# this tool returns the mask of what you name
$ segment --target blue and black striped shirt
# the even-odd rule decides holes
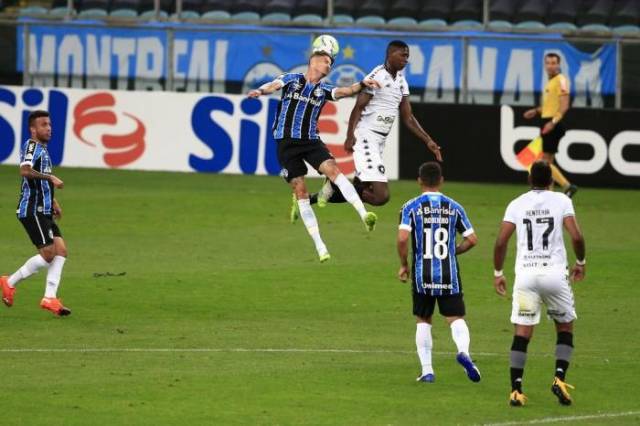
[[[28,179],[23,176],[21,186],[21,193],[18,207],[16,212],[19,218],[23,218],[40,213],[46,215],[52,215],[52,205],[54,197],[54,188],[47,180],[33,179]],[[20,166],[29,165],[37,172],[48,175],[52,174],[52,163],[46,145],[37,142],[32,140],[27,140],[21,148],[20,155]]]
[[[276,140],[286,138],[308,140],[319,140],[317,124],[321,109],[327,100],[334,101],[334,86],[323,82],[314,84],[307,82],[303,73],[284,73],[275,80],[283,83],[282,96],[277,109],[276,116],[273,126],[273,135]]]
[[[434,296],[449,295],[462,293],[462,284],[456,254],[456,236],[459,232],[464,238],[475,232],[462,206],[452,199],[438,192],[426,192],[421,195],[409,201],[403,206],[400,217],[400,228],[411,232],[413,251],[413,258],[412,280],[415,292]]]

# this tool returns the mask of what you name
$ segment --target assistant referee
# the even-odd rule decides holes
[[[529,109],[524,114],[525,119],[531,119],[540,114],[542,120],[541,127],[541,134],[543,142],[543,157],[551,166],[553,180],[559,185],[567,196],[572,197],[578,190],[577,186],[570,183],[560,170],[554,163],[555,155],[558,150],[559,141],[565,134],[566,130],[562,121],[570,106],[570,91],[568,79],[560,71],[561,57],[555,53],[547,53],[544,59],[545,70],[548,75],[548,80],[543,93],[541,107]]]

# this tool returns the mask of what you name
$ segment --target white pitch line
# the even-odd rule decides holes
[[[234,353],[339,353],[350,354],[414,354],[414,351],[386,350],[331,349],[277,348],[167,348],[2,348],[0,353],[111,353],[115,352],[128,353]],[[479,352],[472,355],[485,356],[507,356],[504,354]],[[457,353],[451,352],[434,352],[435,355],[454,355]]]
[[[345,354],[415,354],[415,351],[374,349],[348,349],[330,348],[326,349],[318,348],[0,348],[0,353],[322,353]],[[508,357],[508,352],[501,353],[487,352],[473,352],[471,357]],[[455,356],[456,352],[436,351],[432,354],[439,356]],[[529,353],[528,356],[548,358],[553,356],[553,354],[541,354]],[[581,355],[582,358],[607,359],[599,356],[586,355]]]
[[[529,424],[537,424],[550,423],[567,422],[587,420],[623,417],[627,416],[640,415],[640,411],[628,411],[626,412],[594,414],[590,415],[573,416],[549,417],[525,421],[514,421],[498,423],[486,423],[482,426],[505,426]]]

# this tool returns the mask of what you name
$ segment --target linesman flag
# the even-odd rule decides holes
[[[527,169],[530,169],[531,164],[542,157],[542,138],[543,137],[539,136],[535,138],[524,148],[516,155],[517,160]]]

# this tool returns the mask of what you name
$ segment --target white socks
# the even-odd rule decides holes
[[[49,267],[50,264],[39,254],[38,254],[27,260],[23,266],[18,269],[15,273],[8,278],[8,282],[9,286],[13,287],[21,281],[29,277],[37,272],[42,268]]]
[[[320,236],[318,223],[314,212],[311,206],[308,198],[297,200],[300,215],[307,230],[314,242],[317,251],[319,255],[327,254],[327,249]]]
[[[422,367],[422,375],[433,374],[432,361],[432,345],[431,324],[425,323],[417,323],[416,332],[416,344],[418,356]]]
[[[47,298],[56,298],[57,292],[58,287],[60,282],[62,271],[66,258],[62,256],[55,256],[49,267],[47,275],[46,283],[45,296]]]
[[[457,347],[459,353],[461,352],[469,356],[470,336],[469,330],[464,319],[457,319],[450,324],[452,336],[455,343]]]
[[[332,197],[334,192],[333,188],[329,179],[327,179],[323,185],[319,192],[324,199],[327,200]]]
[[[350,181],[344,176],[341,172],[334,181],[334,183],[340,190],[342,194],[346,201],[350,203],[356,210],[363,221],[365,216],[367,212],[363,204],[354,187]]]

